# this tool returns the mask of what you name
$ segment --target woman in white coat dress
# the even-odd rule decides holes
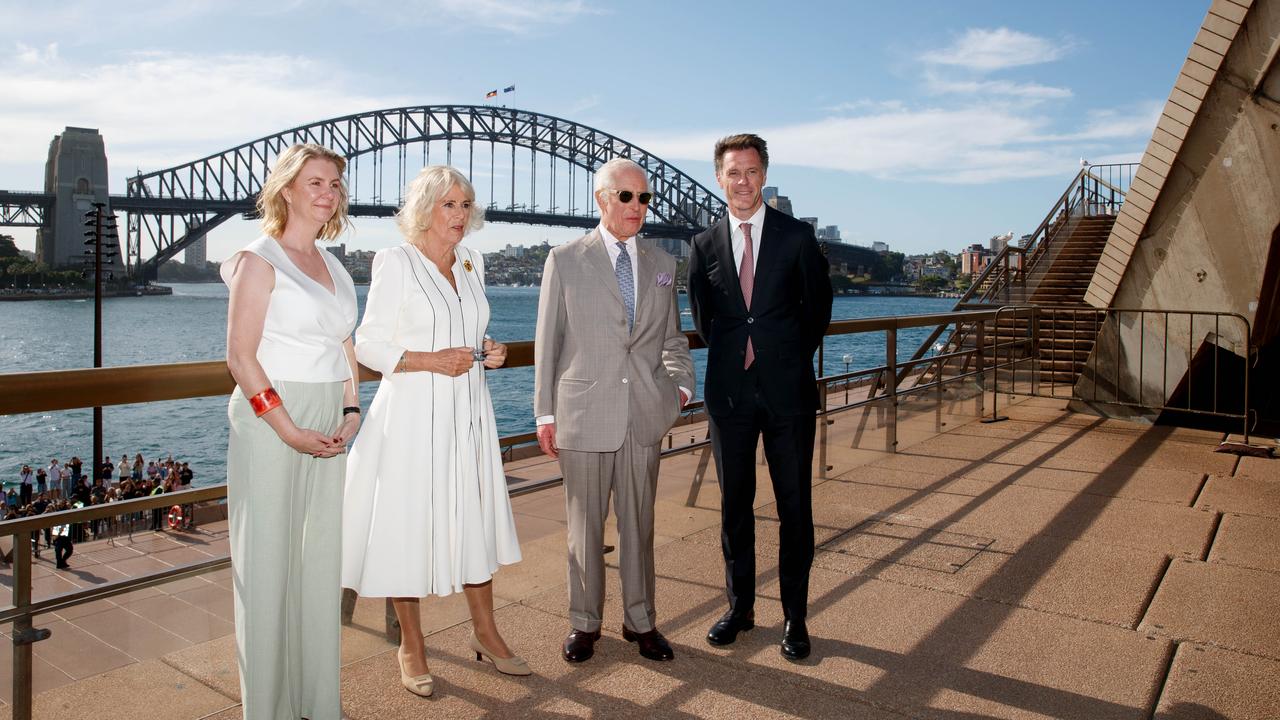
[[[506,674],[529,675],[528,665],[508,649],[494,622],[491,577],[499,565],[517,562],[520,556],[484,368],[499,368],[506,360],[506,347],[484,335],[489,319],[481,255],[459,245],[465,234],[483,225],[483,212],[474,202],[474,189],[462,174],[450,167],[429,166],[410,183],[398,223],[408,242],[376,253],[364,317],[356,333],[356,353],[361,363],[383,374],[362,433],[356,439],[349,458],[344,501],[343,585],[366,597],[391,597],[401,627],[400,664],[402,684],[413,694],[430,696],[433,685],[426,658],[419,613],[419,597],[464,591],[473,620],[472,649]]]

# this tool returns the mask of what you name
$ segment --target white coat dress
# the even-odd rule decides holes
[[[504,475],[493,408],[483,366],[479,362],[458,378],[430,372],[393,372],[403,352],[481,346],[489,318],[481,255],[460,245],[455,248],[454,275],[457,293],[431,261],[409,243],[376,253],[364,316],[355,336],[358,361],[384,375],[349,455],[344,496],[342,585],[366,597],[421,597],[459,592],[464,584],[485,583],[500,565],[518,562],[521,556]]]

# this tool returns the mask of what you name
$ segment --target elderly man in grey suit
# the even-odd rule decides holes
[[[654,661],[673,658],[671,647],[657,629],[654,599],[653,516],[660,444],[695,387],[687,338],[680,332],[674,258],[651,241],[638,238],[652,196],[645,171],[633,161],[619,158],[605,163],[595,174],[595,198],[600,211],[601,225],[583,237],[553,249],[547,259],[541,286],[535,345],[535,413],[541,450],[560,461],[567,503],[569,557],[568,562],[571,630],[563,646],[563,658],[572,663],[589,659],[600,636],[604,598],[603,530],[611,491],[617,520],[624,615],[622,637],[638,644],[641,655]]]

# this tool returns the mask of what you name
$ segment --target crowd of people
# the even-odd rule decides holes
[[[172,456],[146,461],[139,452],[131,458],[127,453],[119,455],[118,464],[106,455],[93,476],[86,472],[85,464],[78,456],[62,463],[53,457],[47,465],[21,465],[16,486],[4,492],[3,519],[8,520],[135,499],[187,489],[195,477],[187,462],[174,460]],[[57,568],[68,568],[66,560],[73,552],[74,544],[140,530],[160,530],[168,526],[164,509],[155,509],[149,513],[137,512],[80,523],[51,527],[32,535],[32,547],[36,557],[41,557],[41,539],[45,550],[54,548]],[[182,515],[184,528],[194,528],[193,512],[185,505]]]

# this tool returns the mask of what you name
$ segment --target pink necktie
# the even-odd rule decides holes
[[[744,252],[739,270],[740,286],[746,307],[750,310],[754,281],[754,270],[753,247],[751,232],[751,223],[744,223],[740,224],[744,237]],[[750,337],[748,337],[745,356],[744,369],[750,368],[754,360],[754,351]]]

